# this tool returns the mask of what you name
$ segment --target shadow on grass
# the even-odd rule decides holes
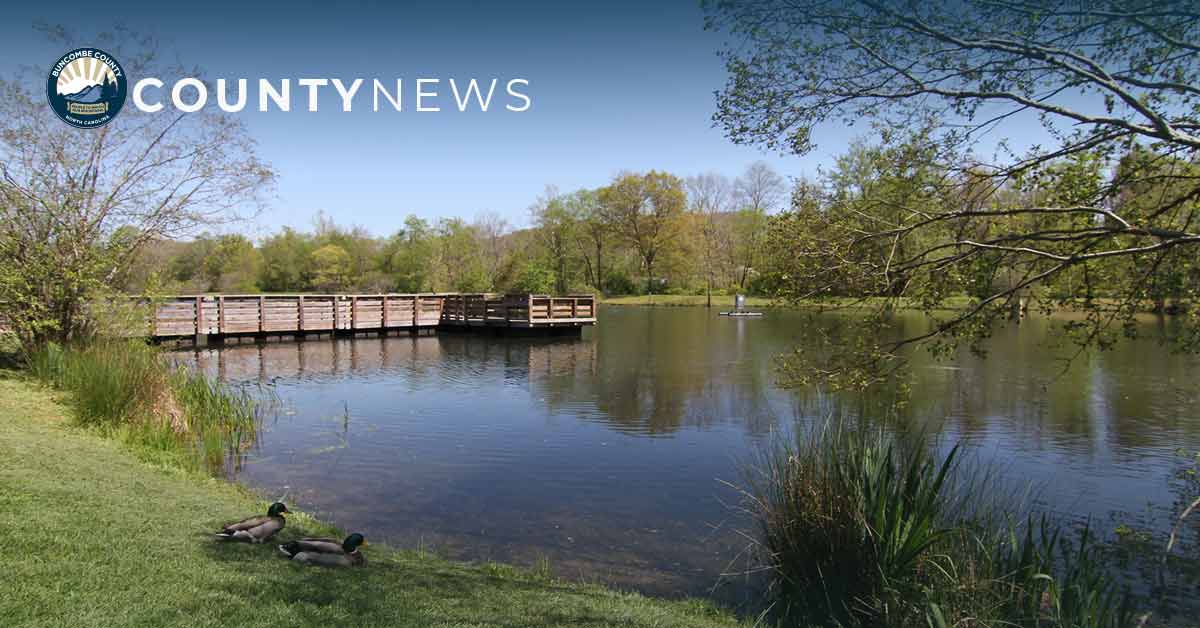
[[[551,625],[595,626],[612,625],[613,617],[602,609],[613,600],[611,593],[554,581],[493,574],[481,566],[455,563],[379,548],[365,550],[368,562],[364,568],[330,568],[293,563],[277,551],[276,545],[305,535],[301,532],[280,535],[270,543],[249,544],[198,537],[207,557],[252,577],[251,583],[222,583],[222,592],[249,605],[287,604],[302,622],[319,623],[344,612],[361,626],[375,623],[424,625],[446,623],[465,623],[504,627]],[[636,620],[625,625],[644,625]]]

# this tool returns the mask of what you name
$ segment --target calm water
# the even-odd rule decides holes
[[[702,308],[608,308],[600,311],[600,324],[577,339],[524,339],[455,334],[238,345],[181,355],[230,382],[264,382],[280,403],[238,473],[241,481],[394,546],[431,548],[455,558],[533,564],[544,557],[559,575],[602,581],[661,595],[710,595],[734,603],[748,594],[740,579],[715,587],[722,572],[738,569],[745,521],[732,512],[741,466],[775,431],[819,419],[835,408],[870,414],[873,399],[781,389],[773,366],[779,353],[804,344],[812,322],[800,312],[772,311],[760,320],[729,320]],[[1078,521],[1088,518],[1108,531],[1123,523],[1138,532],[1126,544],[1159,544],[1172,516],[1200,489],[1184,472],[1200,446],[1200,359],[1173,354],[1154,340],[1162,330],[1147,321],[1143,339],[1108,352],[1081,355],[1066,369],[1045,321],[1034,320],[997,332],[986,361],[967,355],[939,364],[917,357],[911,401],[895,422],[921,422],[951,439],[965,439],[981,457],[1000,466],[1015,485],[1036,484],[1038,507]],[[1193,576],[1167,586],[1172,600],[1200,597]],[[1187,523],[1183,553],[1196,556],[1196,522]],[[1153,568],[1135,561],[1123,567],[1145,576]]]

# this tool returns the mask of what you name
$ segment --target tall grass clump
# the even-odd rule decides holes
[[[1077,541],[1065,527],[1025,514],[1000,491],[994,477],[963,466],[957,445],[941,456],[921,438],[892,436],[881,430],[860,431],[832,422],[794,438],[775,440],[747,470],[746,505],[757,526],[755,554],[771,575],[771,607],[786,625],[894,626],[1030,626],[1113,627],[1130,625],[1131,613],[1097,558],[1093,536],[1085,527]]]
[[[50,386],[67,392],[79,424],[120,436],[150,454],[189,466],[201,466],[213,472],[223,470],[227,461],[253,443],[257,425],[256,406],[251,396],[181,367],[173,368],[166,363],[156,348],[139,341],[97,341],[84,345],[66,347],[51,343],[27,354],[26,363],[31,375]]]

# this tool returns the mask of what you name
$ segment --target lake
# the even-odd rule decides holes
[[[804,426],[840,410],[883,425],[918,424],[949,441],[964,440],[976,457],[1000,469],[1011,487],[1034,486],[1034,507],[1107,531],[1114,562],[1135,580],[1152,582],[1163,575],[1147,549],[1161,547],[1173,519],[1200,489],[1192,473],[1200,446],[1200,358],[1173,353],[1157,341],[1170,324],[1147,319],[1140,339],[1064,362],[1072,348],[1058,346],[1049,321],[1034,318],[996,331],[985,360],[965,353],[945,362],[915,355],[910,400],[898,414],[882,417],[878,398],[789,390],[780,383],[775,366],[778,355],[805,344],[814,321],[800,311],[771,310],[761,319],[728,319],[703,308],[603,307],[597,325],[578,338],[506,338],[462,333],[231,345],[175,354],[228,382],[262,384],[263,395],[275,398],[255,448],[245,453],[235,477],[252,487],[392,546],[432,549],[451,558],[547,565],[560,576],[598,581],[659,595],[706,595],[737,606],[754,596],[744,578],[719,576],[743,569],[746,521],[735,512],[744,465],[776,432]],[[1200,595],[1192,560],[1170,562],[1168,579],[1140,592],[1166,595],[1169,611]],[[1184,523],[1182,556],[1196,557],[1200,515]],[[900,322],[914,330],[922,319],[906,315]]]

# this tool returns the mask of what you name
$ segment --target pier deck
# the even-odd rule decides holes
[[[596,323],[596,303],[593,295],[578,295],[559,297],[526,294],[514,295],[440,293],[396,294],[278,294],[254,295],[193,295],[168,297],[155,303],[149,334],[155,339],[285,335],[302,335],[310,333],[349,333],[375,331],[435,329],[441,327],[511,328],[560,332],[565,328],[582,328]]]

